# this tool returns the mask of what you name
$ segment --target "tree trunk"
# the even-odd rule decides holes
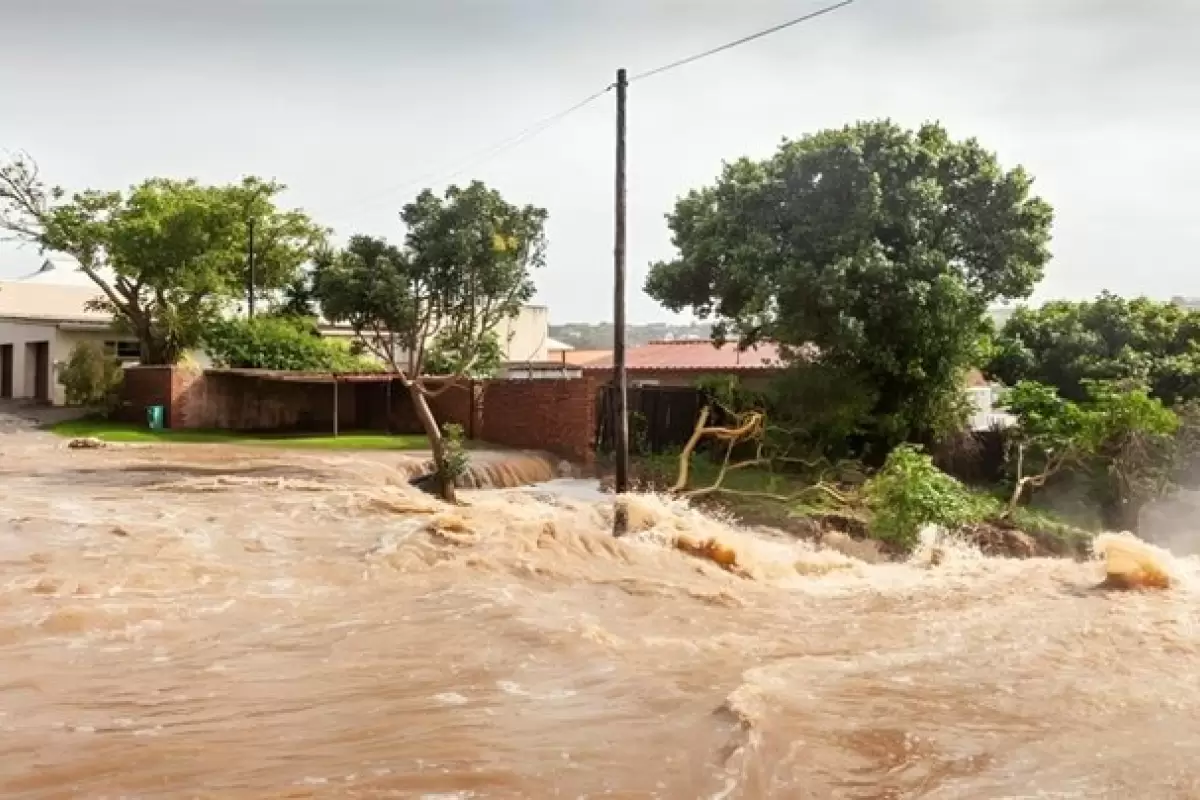
[[[1028,484],[1030,479],[1023,477],[1019,477],[1016,482],[1008,504],[1004,513],[1005,518],[1011,517],[1018,507]]]
[[[428,399],[417,384],[413,383],[408,387],[414,408],[429,441],[438,478],[438,484],[441,497],[447,502],[456,503],[456,494],[454,480],[445,480],[445,451],[442,433],[428,403]]]

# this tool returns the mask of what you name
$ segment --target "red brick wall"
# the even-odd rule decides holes
[[[483,393],[482,434],[479,438],[487,442],[511,447],[543,450],[577,462],[589,463],[594,459],[595,413],[597,383],[586,378],[555,380],[499,380],[486,382]]]
[[[246,430],[331,430],[333,417],[333,385],[278,381],[218,372],[200,372],[177,367],[133,367],[125,370],[123,417],[132,421],[144,421],[146,405],[163,404],[168,427]],[[462,425],[469,438],[508,447],[543,450],[577,462],[590,463],[594,458],[597,394],[603,378],[588,377],[571,379],[497,380],[454,387],[429,401],[438,424],[455,423]],[[423,433],[407,391],[398,381],[392,383],[390,405],[386,383],[341,383],[338,388],[338,417],[341,430],[389,428],[396,433]]]
[[[482,386],[470,381],[451,388],[428,400],[432,412],[439,425],[450,423],[462,425],[468,439],[478,439],[482,430]],[[423,434],[424,430],[416,413],[408,390],[396,381],[393,390],[391,421],[392,429],[398,433]]]

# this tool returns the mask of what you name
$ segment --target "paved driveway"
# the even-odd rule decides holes
[[[82,409],[41,406],[33,405],[21,400],[0,400],[0,434],[32,430],[41,425],[51,424],[83,416],[86,412]]]

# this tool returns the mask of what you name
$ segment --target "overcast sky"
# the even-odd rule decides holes
[[[555,322],[611,319],[613,115],[611,93],[517,148],[451,176],[464,161],[608,84],[619,65],[637,73],[822,6],[826,0],[204,0],[0,0],[0,148],[29,151],[50,179],[69,188],[120,188],[152,174],[230,182],[247,173],[277,178],[291,187],[284,201],[304,208],[343,237],[355,231],[401,238],[395,211],[423,185],[482,178],[512,199],[549,209],[549,264],[536,281]],[[723,159],[768,155],[782,138],[865,118],[889,116],[909,126],[937,118],[957,136],[977,136],[1007,164],[1024,163],[1057,213],[1053,260],[1037,298],[1092,295],[1103,289],[1162,297],[1200,293],[1200,212],[1194,197],[1200,178],[1200,8],[1198,0],[860,0],[846,9],[631,87],[629,115],[630,320],[649,321],[669,317],[640,290],[649,262],[672,255],[663,216],[679,194],[713,179]],[[35,268],[37,253],[0,244],[0,278]]]

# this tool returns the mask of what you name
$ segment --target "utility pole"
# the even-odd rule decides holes
[[[618,496],[614,509],[613,536],[620,537],[628,530],[628,510],[619,496],[627,492],[629,487],[629,448],[625,313],[626,298],[626,92],[628,83],[626,69],[618,69],[616,84],[617,109],[616,120],[615,231],[614,254],[614,379],[617,397],[617,416],[615,436],[615,490]]]
[[[615,489],[619,495],[628,491],[629,471],[629,447],[626,354],[626,187],[626,104],[627,74],[625,69],[618,69],[616,84],[616,153],[614,273],[614,378],[617,395],[617,417],[615,449],[616,464]]]
[[[248,252],[247,256],[248,266],[248,283],[247,288],[248,310],[248,318],[253,320],[255,313],[255,290],[256,280],[254,240],[255,225],[253,215],[248,216]]]

